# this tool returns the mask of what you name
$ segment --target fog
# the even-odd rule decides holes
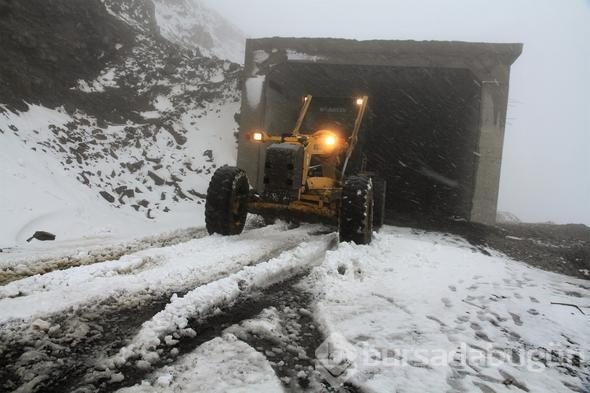
[[[513,66],[501,181],[499,210],[515,213],[521,220],[530,222],[549,221],[560,223],[590,223],[590,0],[456,0],[452,1],[428,0],[409,1],[371,0],[357,1],[347,0],[329,1],[307,0],[290,1],[256,0],[206,0],[208,4],[240,28],[249,37],[283,36],[306,37],[335,37],[365,39],[453,40],[495,42],[524,42],[524,52]]]

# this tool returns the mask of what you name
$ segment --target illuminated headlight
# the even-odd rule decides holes
[[[359,106],[362,106],[364,102],[364,99],[363,98],[359,98],[356,100],[356,104]]]
[[[331,147],[335,146],[337,142],[337,138],[336,137],[332,135],[329,135],[325,137],[324,142],[327,146]]]
[[[252,135],[252,140],[257,141],[263,141],[263,134],[260,132],[254,132]]]

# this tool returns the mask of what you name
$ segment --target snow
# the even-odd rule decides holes
[[[92,81],[88,82],[84,80],[78,80],[77,86],[71,89],[77,89],[83,92],[87,93],[91,93],[104,92],[106,87],[113,88],[117,88],[118,86],[116,81],[117,77],[116,70],[115,68],[111,68],[104,70],[98,78]],[[121,48],[117,46],[118,50]]]
[[[83,92],[87,93],[100,92],[104,92],[104,90],[103,86],[98,83],[98,81],[93,81],[89,83],[84,80],[79,80],[77,84],[77,89]]]
[[[181,358],[172,365],[164,367],[154,372],[142,383],[132,387],[119,390],[119,393],[189,392],[245,392],[273,393],[283,391],[281,384],[266,358],[260,353],[234,336],[228,333],[205,343],[199,347],[193,352]]]
[[[310,225],[287,231],[284,224],[280,223],[275,225],[248,231],[237,237],[211,236],[168,247],[151,249],[126,255],[117,260],[104,262],[57,271],[12,282],[0,288],[0,325],[10,322],[17,323],[27,323],[37,318],[100,302],[114,295],[122,303],[186,288],[192,288],[202,285],[240,270],[246,266],[267,258],[278,250],[292,247],[308,239],[311,231],[318,230],[317,226]],[[261,271],[265,278],[270,278],[271,272]],[[247,274],[242,278],[250,279]],[[264,265],[258,269],[264,269]]]
[[[287,50],[287,57],[289,61],[298,61],[313,62],[317,62],[325,59],[325,57],[315,55],[311,55],[304,53],[299,52],[292,50]]]
[[[578,305],[585,312],[590,306],[590,291],[586,281],[538,270],[492,250],[478,249],[454,235],[385,226],[368,247],[343,242],[330,251],[336,240],[336,234],[315,235],[323,226],[307,225],[291,230],[284,222],[261,228],[249,228],[239,237],[208,236],[172,246],[135,251],[117,259],[21,279],[0,287],[0,324],[7,330],[35,331],[49,338],[62,328],[53,321],[55,314],[66,314],[114,298],[117,305],[147,303],[153,298],[170,297],[167,306],[147,320],[115,355],[96,358],[96,365],[114,383],[125,380],[124,370],[129,366],[152,372],[141,382],[120,392],[201,391],[279,391],[291,383],[288,376],[279,380],[272,368],[285,359],[284,350],[305,355],[305,349],[292,333],[296,330],[283,318],[286,311],[313,316],[326,338],[336,332],[349,342],[357,353],[350,383],[370,392],[404,391],[409,392],[442,391],[491,392],[538,391],[567,392],[573,387],[584,391],[590,338],[587,314],[559,303]],[[178,358],[181,338],[199,336],[191,321],[202,321],[218,313],[219,309],[311,270],[296,287],[311,292],[315,303],[310,310],[290,306],[267,307],[255,318],[244,320],[224,330],[221,335]],[[256,350],[242,341],[252,337],[278,343],[276,347]],[[73,339],[90,334],[87,326],[82,323],[67,329]],[[545,365],[529,355],[547,356],[549,350],[555,358]],[[43,355],[31,348],[20,361]],[[463,363],[448,361],[448,356],[466,359]],[[501,363],[490,355],[508,355]],[[575,366],[575,354],[580,355],[581,367]],[[313,376],[314,371],[305,369],[305,375]]]
[[[120,350],[119,355],[112,360],[117,364],[123,364],[130,358],[140,357],[148,362],[158,359],[155,349],[165,341],[166,336],[174,333],[185,334],[195,334],[191,329],[187,332],[188,320],[192,318],[201,319],[212,314],[218,307],[233,303],[239,296],[257,289],[263,289],[296,275],[321,262],[327,249],[334,239],[334,235],[325,235],[316,240],[305,242],[290,251],[285,252],[277,257],[253,266],[246,267],[236,273],[221,279],[199,287],[189,292],[183,297],[173,297],[168,305],[151,319],[143,324],[142,328],[130,344]]]
[[[189,132],[189,138],[186,145],[187,151],[202,152],[208,150],[212,151],[214,155],[213,160],[219,167],[225,164],[234,165],[237,159],[237,149],[235,132],[237,131],[237,124],[233,115],[240,112],[240,102],[229,103],[217,108],[212,108],[204,115],[194,111],[188,111],[182,114],[180,120],[183,125]],[[202,190],[204,193],[207,189],[211,174],[207,176],[202,176],[198,179],[194,179],[196,189]],[[208,158],[202,155],[199,157],[193,157],[191,160],[192,166],[196,168],[207,163]]]
[[[259,106],[261,101],[265,80],[265,75],[260,75],[262,76],[257,76],[246,79],[245,86],[247,101],[250,107],[255,108]]]
[[[154,106],[157,111],[163,113],[170,112],[174,110],[174,106],[169,98],[163,95],[158,95],[160,96],[157,96],[153,103]]]
[[[243,63],[245,48],[245,38],[243,34],[220,15],[197,0],[154,0],[156,11],[156,21],[162,35],[168,40],[189,49],[198,48],[204,56],[214,56],[232,61],[236,63]]]
[[[257,50],[253,51],[253,59],[256,64],[260,64],[265,62],[266,61],[270,58],[270,54],[264,50]]]
[[[157,119],[161,117],[161,115],[159,111],[157,110],[153,111],[148,111],[142,112],[140,113],[143,118],[146,119]]]
[[[225,77],[223,71],[220,69],[209,78],[210,82],[216,83],[220,83],[224,81],[225,79]]]
[[[117,69],[115,68],[109,68],[105,70],[101,73],[101,74],[97,79],[97,81],[101,86],[114,88],[118,87],[116,80],[117,76]]]
[[[20,246],[8,249],[0,254],[0,283],[4,284],[19,279],[60,269],[97,263],[109,260],[114,260],[124,255],[150,248],[166,245],[176,244],[205,236],[206,232],[205,228],[189,228],[161,233],[136,239],[136,234],[125,237],[87,237],[82,239],[68,240],[59,240],[52,242],[39,242],[25,243],[27,246]]]
[[[319,299],[315,314],[326,336],[336,332],[343,335],[358,349],[357,370],[352,382],[371,392],[388,392],[392,390],[408,392],[441,391],[515,391],[509,385],[524,386],[531,391],[570,391],[566,384],[583,389],[583,379],[589,375],[573,376],[563,369],[564,362],[572,363],[576,354],[581,356],[583,370],[589,356],[590,336],[587,317],[574,308],[551,304],[557,302],[578,304],[587,309],[590,305],[590,292],[586,281],[538,270],[494,252],[485,255],[461,239],[448,235],[386,227],[368,247],[342,243],[337,250],[329,252],[324,263],[313,271],[308,283]],[[441,361],[441,354],[449,355],[453,350],[466,353],[468,359],[476,355],[519,354],[520,362],[509,357],[501,366],[472,361],[466,365]],[[542,356],[553,350],[561,357],[562,365],[550,362],[545,368],[539,360],[526,359],[532,349]]]
[[[247,334],[254,335],[259,338],[264,338],[276,341],[276,337],[280,337],[283,341],[286,335],[282,321],[276,308],[272,307],[263,310],[256,318],[244,320],[238,325],[234,325],[225,330],[225,332],[231,333],[240,338],[245,337]]]
[[[71,175],[66,172],[53,157],[41,153],[42,146],[24,143],[10,127],[15,127],[21,132],[26,129],[47,134],[49,125],[63,125],[71,118],[61,110],[52,110],[32,104],[27,112],[17,114],[10,112],[0,113],[0,128],[3,132],[0,153],[4,162],[0,170],[0,182],[3,186],[0,195],[0,215],[2,219],[0,226],[0,248],[12,246],[17,243],[21,243],[36,231],[43,230],[55,233],[59,241],[80,238],[110,237],[133,233],[145,233],[146,220],[139,216],[130,212],[115,212],[113,208],[105,204],[99,195],[84,187]]]
[[[152,171],[166,181],[175,178],[182,179],[183,191],[192,190],[205,195],[213,168],[227,164],[234,164],[236,159],[236,147],[234,114],[239,111],[239,102],[229,102],[222,104],[205,104],[203,108],[188,108],[179,115],[177,129],[185,129],[187,140],[182,151],[171,147],[176,145],[173,135],[161,128],[153,139],[147,140],[139,147],[132,145],[117,151],[117,159],[102,153],[105,147],[124,137],[130,124],[108,125],[102,129],[106,141],[98,144],[86,143],[87,148],[94,152],[92,160],[80,163],[71,159],[67,165],[67,153],[79,145],[75,142],[65,145],[60,141],[71,137],[66,130],[70,122],[77,121],[75,132],[90,139],[98,128],[96,119],[80,113],[69,115],[61,108],[51,109],[31,104],[27,112],[0,112],[0,128],[3,142],[0,146],[0,154],[4,159],[0,174],[0,180],[7,185],[0,193],[0,210],[3,219],[0,225],[0,248],[29,247],[24,241],[36,231],[45,230],[56,234],[58,241],[71,241],[76,239],[83,243],[88,239],[105,239],[138,237],[204,224],[202,198],[174,198],[175,187],[165,184],[159,187],[149,183],[142,171],[131,173],[125,169],[125,164],[145,160],[145,156],[159,158],[162,169]],[[113,189],[121,185],[142,191],[135,193],[136,200],[149,200],[151,213],[133,210],[134,201],[128,199],[110,204],[98,193],[103,189],[115,196]],[[159,95],[153,103],[157,110],[143,113],[145,118],[158,118],[175,109],[169,96]],[[114,187],[112,173],[118,177]],[[161,201],[163,193],[167,196],[167,201]],[[205,151],[211,151],[210,156],[203,155]]]

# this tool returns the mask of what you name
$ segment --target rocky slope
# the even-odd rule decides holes
[[[212,26],[204,25],[197,31],[194,25],[175,26],[177,31],[195,39],[182,45],[169,41],[170,23],[163,28],[159,23],[183,10],[172,6],[173,0],[125,0],[89,0],[83,3],[60,0],[32,0],[26,3],[7,0],[0,0],[0,37],[4,37],[0,54],[0,139],[15,135],[30,150],[59,163],[64,172],[77,179],[82,187],[88,187],[101,203],[139,213],[148,219],[157,219],[168,213],[185,211],[201,204],[210,174],[216,167],[235,160],[235,114],[239,111],[237,83],[242,67],[230,61],[204,55],[198,44],[205,37],[218,37],[207,33]],[[206,13],[201,5],[193,9],[194,14]],[[163,5],[167,7],[164,14],[157,14]],[[210,31],[217,31],[218,20]],[[192,37],[190,31],[201,32]]]

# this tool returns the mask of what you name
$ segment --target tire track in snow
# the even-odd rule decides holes
[[[120,382],[101,384],[97,391],[104,393],[115,392],[124,387],[137,386],[146,382],[156,387],[155,391],[162,391],[162,387],[157,384],[157,379],[183,361],[184,357],[195,353],[201,346],[219,337],[224,337],[228,334],[247,344],[266,358],[280,381],[285,392],[345,392],[354,393],[362,391],[349,383],[338,389],[334,389],[327,385],[316,370],[315,350],[326,338],[314,319],[311,310],[314,306],[314,296],[299,284],[308,271],[267,288],[262,292],[252,294],[239,299],[235,304],[221,307],[219,311],[206,319],[190,318],[187,325],[198,333],[195,337],[179,336],[172,349],[164,344],[158,349],[162,350],[161,358],[155,366],[165,366],[153,371],[139,368],[132,364],[125,364],[117,370],[125,378]]]
[[[56,271],[40,276],[36,276],[17,281],[0,288],[0,326],[8,323],[25,324],[35,319],[101,302],[107,299],[114,299],[120,303],[137,301],[136,299],[152,298],[193,288],[237,271],[244,267],[269,258],[308,239],[313,233],[324,228],[316,225],[308,225],[289,230],[283,223],[249,231],[234,237],[210,236],[174,246],[147,250],[125,256],[118,260],[78,267],[62,271]]]
[[[169,362],[179,354],[191,350],[211,338],[220,335],[222,326],[235,323],[245,318],[252,317],[263,308],[279,299],[286,301],[289,297],[276,295],[291,292],[294,278],[300,277],[322,261],[327,250],[336,243],[336,236],[332,234],[302,244],[260,264],[247,267],[234,274],[195,289],[180,297],[173,297],[166,307],[143,324],[129,345],[122,347],[116,355],[97,362],[94,368],[88,370],[85,376],[81,376],[67,385],[74,389],[86,389],[102,391],[112,391],[119,387],[137,382],[154,366],[161,364],[160,359],[170,358],[162,361]],[[194,331],[190,326],[197,327],[198,331]],[[46,387],[44,391],[53,391]],[[119,376],[113,380],[112,375]],[[120,380],[124,373],[124,379]]]
[[[134,302],[118,302],[116,298],[109,298],[99,304],[81,308],[72,315],[54,315],[44,321],[38,320],[29,327],[18,326],[4,327],[4,331],[0,334],[0,378],[3,388],[9,390],[24,388],[29,391],[64,391],[65,386],[72,386],[73,382],[80,383],[88,372],[94,375],[100,375],[102,371],[109,371],[95,367],[96,359],[114,355],[125,344],[125,340],[137,333],[144,321],[149,320],[164,307],[174,293],[179,293],[181,297],[191,289],[185,287],[183,291],[175,291],[159,296],[136,298]],[[241,266],[242,270],[254,269],[269,259],[280,259],[282,254],[292,254],[294,245],[290,245],[287,250],[283,247],[274,250],[261,258],[248,262],[249,267]],[[295,268],[293,272],[288,272],[288,277],[301,270]]]
[[[12,255],[8,253],[0,264],[0,285],[4,285],[14,281],[33,276],[46,274],[53,271],[94,264],[111,260],[115,260],[129,254],[151,248],[171,246],[203,237],[207,235],[205,228],[192,228],[181,230],[131,241],[121,244],[113,244],[105,246],[79,247],[69,249],[65,252],[61,251],[48,251],[50,256],[45,255],[41,257]]]

